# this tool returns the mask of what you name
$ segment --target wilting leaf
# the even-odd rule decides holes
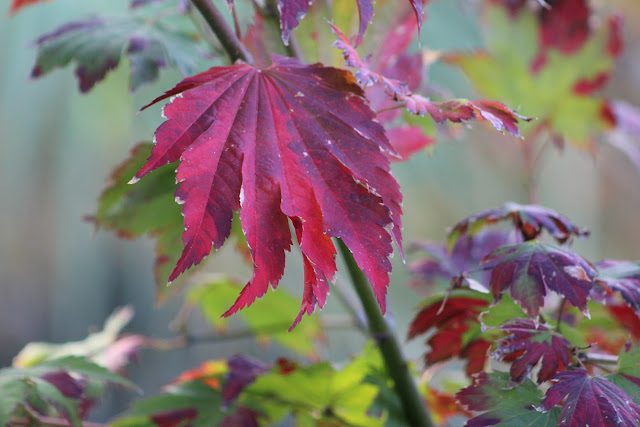
[[[425,305],[418,313],[409,326],[408,339],[412,339],[419,335],[429,334],[433,331],[427,342],[430,348],[425,355],[425,362],[428,366],[455,357],[467,359],[466,373],[470,375],[483,370],[491,342],[482,339],[479,320],[480,313],[488,308],[490,301],[483,295],[479,293],[464,292],[462,293],[454,294],[445,299],[439,297]]]
[[[596,297],[605,298],[614,292],[618,292],[622,297],[626,304],[640,316],[640,264],[630,261],[608,260],[603,260],[595,264],[598,271],[598,276],[595,283],[599,286],[594,287],[594,292],[597,294]]]
[[[537,375],[538,383],[548,381],[558,373],[568,367],[572,359],[572,346],[566,338],[548,329],[545,325],[537,324],[532,319],[515,319],[503,325],[501,329],[506,332],[507,336],[498,341],[495,354],[502,360],[511,362],[510,373],[512,379],[518,382],[522,381],[536,365],[540,362],[540,369]]]
[[[495,372],[488,374],[483,372],[476,376],[472,385],[464,389],[457,394],[457,398],[467,409],[483,413],[469,420],[465,426],[470,427],[479,427],[490,426],[511,427],[515,426],[546,427],[556,426],[558,419],[559,412],[556,408],[544,413],[536,409],[542,397],[542,393],[533,382],[526,380],[521,384],[517,385],[511,384],[508,373]]]
[[[264,298],[240,313],[240,317],[245,321],[247,325],[256,335],[259,340],[272,339],[281,345],[291,350],[310,356],[316,351],[314,342],[323,333],[318,318],[310,318],[300,324],[297,328],[290,332],[286,331],[297,313],[297,304],[294,298],[284,290],[277,293],[269,293]],[[219,278],[190,289],[187,298],[190,304],[197,305],[212,325],[223,333],[229,321],[221,316],[235,299],[242,286],[235,281],[223,278]]]
[[[607,81],[621,48],[619,23],[614,19],[596,29],[592,25],[594,21],[587,0],[555,0],[549,2],[551,7],[540,7],[538,12],[524,6],[526,2],[485,2],[484,22],[486,51],[469,54],[457,54],[448,56],[447,61],[462,69],[482,96],[500,100],[510,105],[518,106],[529,115],[539,119],[532,125],[523,127],[525,137],[532,135],[536,128],[544,128],[578,145],[588,145],[600,133],[609,129],[613,124],[606,102],[595,94]]]
[[[584,369],[575,369],[570,371],[562,372],[556,376],[551,387],[547,391],[541,407],[548,411],[560,404],[562,409],[558,426],[577,426],[596,425],[604,427],[623,426],[637,426],[640,421],[640,408],[622,388],[602,377],[593,377]]]
[[[519,136],[518,123],[529,119],[514,112],[500,102],[481,100],[471,101],[463,99],[459,99],[440,102],[435,102],[421,95],[414,93],[406,82],[388,77],[370,67],[360,56],[355,48],[348,39],[336,26],[331,26],[337,37],[334,46],[342,51],[346,64],[355,69],[355,75],[358,82],[363,88],[379,85],[390,98],[397,102],[402,103],[410,113],[421,116],[429,114],[434,121],[438,123],[447,121],[459,123],[474,119],[487,121],[497,130],[501,132],[508,132],[514,135]]]
[[[132,17],[120,18],[102,18],[94,17],[81,21],[71,22],[39,38],[36,43],[38,47],[38,55],[32,71],[32,77],[40,77],[59,67],[64,67],[71,63],[76,65],[75,72],[81,92],[88,92],[112,70],[117,67],[123,55],[129,59],[131,72],[130,87],[132,91],[141,85],[157,79],[160,69],[170,66],[177,67],[184,76],[194,72],[197,64],[197,58],[202,56],[197,42],[191,35],[170,29],[153,20]]]
[[[529,316],[537,316],[548,292],[553,291],[565,297],[573,305],[585,312],[596,272],[588,262],[578,255],[570,251],[550,245],[536,242],[526,242],[520,244],[510,245],[502,247],[490,254],[483,262],[483,268],[491,272],[490,287],[495,299],[499,299],[503,292],[508,290],[512,298],[523,307]]]
[[[511,222],[514,229],[519,231],[524,241],[536,239],[541,234],[543,230],[549,233],[558,243],[565,243],[574,236],[580,237],[589,236],[588,231],[575,225],[566,217],[550,209],[537,205],[522,205],[510,202],[500,207],[486,210],[466,218],[456,224],[449,233],[449,245],[451,249],[462,236],[473,236],[488,226],[501,222]]]
[[[391,267],[392,233],[400,244],[401,196],[398,185],[389,172],[389,163],[384,153],[391,150],[383,131],[362,97],[363,93],[347,72],[319,65],[305,66],[294,60],[277,57],[271,67],[261,70],[245,64],[214,68],[185,80],[154,102],[179,94],[164,110],[167,120],[156,132],[157,142],[148,161],[137,173],[135,180],[168,163],[180,160],[177,172],[178,188],[176,195],[182,204],[185,225],[183,253],[168,280],[172,280],[223,244],[230,232],[233,212],[239,210],[241,224],[252,252],[255,273],[225,316],[231,315],[266,293],[270,285],[276,287],[284,271],[285,253],[291,246],[289,220],[293,221],[305,264],[305,289],[301,312],[310,313],[316,305],[323,306],[336,268],[332,237],[342,239],[371,283],[382,310],[386,307],[386,293]]]

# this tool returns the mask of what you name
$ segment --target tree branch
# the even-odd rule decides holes
[[[231,27],[227,23],[223,16],[217,7],[213,4],[211,0],[191,0],[192,4],[196,7],[212,30],[231,59],[232,61],[241,60],[247,63],[252,63],[253,59],[250,53],[238,38]]]
[[[393,381],[395,390],[402,404],[407,422],[413,427],[434,427],[427,412],[425,400],[421,397],[402,354],[398,341],[389,327],[380,310],[370,285],[354,259],[350,251],[342,241],[338,239],[338,247],[345,262],[351,278],[353,286],[361,301],[367,318],[370,332],[374,338],[381,353],[389,376]]]

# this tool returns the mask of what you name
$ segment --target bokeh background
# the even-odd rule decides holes
[[[122,241],[108,232],[98,231],[83,218],[95,211],[96,201],[111,168],[123,159],[136,141],[148,140],[161,120],[158,110],[137,114],[139,107],[181,78],[175,71],[164,71],[159,81],[130,95],[126,62],[88,95],[79,95],[71,69],[59,70],[36,82],[28,78],[35,56],[34,39],[64,22],[95,13],[124,13],[126,0],[56,0],[8,17],[9,0],[0,1],[0,366],[10,365],[13,356],[29,341],[61,342],[82,339],[92,327],[99,327],[115,307],[130,304],[137,314],[127,330],[155,337],[173,337],[168,325],[179,309],[179,297],[156,307],[152,272],[153,250],[152,240]],[[521,143],[474,125],[454,140],[443,139],[433,150],[393,167],[405,194],[405,240],[443,240],[447,228],[465,215],[509,201],[527,202]],[[548,150],[542,160],[539,188],[539,202],[561,212],[592,231],[592,238],[576,243],[576,248],[592,261],[605,257],[640,259],[640,172],[626,156],[603,143],[594,155],[568,147],[563,152]],[[158,389],[181,371],[206,359],[228,356],[241,352],[269,359],[286,352],[276,346],[265,346],[248,338],[164,352],[143,351],[139,362],[129,369],[130,376],[148,392]],[[434,0],[428,9],[428,19],[423,32],[423,46],[436,50],[474,49],[481,43],[472,1]],[[607,7],[620,10],[625,18],[626,50],[606,91],[610,97],[640,105],[640,12],[636,0],[606,1]],[[402,337],[418,300],[408,285],[408,269],[396,258],[389,307]],[[320,355],[338,361],[359,350],[365,339],[353,330],[331,331]],[[437,64],[431,69],[430,82],[446,86],[456,96],[473,97],[462,75]],[[207,269],[246,277],[247,270],[230,249],[211,259]],[[94,415],[98,420],[123,409],[133,395],[114,391]],[[297,261],[290,263],[283,285],[299,295],[301,289],[301,271]],[[409,356],[418,360],[421,342],[407,346]],[[332,296],[326,310],[341,312],[340,303]]]

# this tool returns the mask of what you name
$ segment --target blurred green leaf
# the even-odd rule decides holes
[[[335,423],[346,426],[384,426],[386,415],[372,416],[370,411],[380,390],[377,386],[367,381],[367,376],[371,373],[370,364],[376,364],[375,360],[367,360],[373,353],[366,350],[362,357],[356,359],[341,370],[337,370],[327,363],[320,363],[305,367],[296,367],[292,370],[281,370],[277,365],[271,372],[261,376],[243,392],[244,402],[249,406],[260,411],[271,424],[277,422],[290,413],[296,421],[296,425],[322,425],[321,423]]]
[[[169,386],[163,394],[135,402],[127,415],[111,423],[111,427],[155,427],[159,424],[164,425],[188,425],[194,427],[205,427],[218,426],[225,417],[222,407],[222,399],[219,391],[199,381],[193,381]]]
[[[297,316],[299,303],[292,295],[281,289],[277,292],[270,292],[250,306],[239,312],[235,317],[240,317],[255,334],[257,338],[262,340],[271,338],[284,347],[307,356],[312,356],[315,352],[314,340],[318,339],[323,332],[317,316],[305,318],[296,328],[288,333],[288,328],[292,320]],[[242,288],[241,284],[228,278],[221,276],[190,289],[187,295],[187,301],[200,309],[208,321],[217,329],[223,331],[227,326],[229,319],[220,316],[233,304]]]
[[[605,117],[602,113],[604,104],[602,99],[588,95],[579,95],[573,88],[578,82],[597,78],[600,74],[610,72],[615,60],[607,54],[608,30],[605,26],[591,37],[575,54],[568,55],[552,50],[548,52],[546,64],[537,72],[532,72],[531,66],[538,52],[538,26],[535,12],[525,9],[511,18],[503,6],[487,6],[484,25],[487,51],[473,54],[458,54],[449,56],[448,61],[462,69],[482,96],[499,100],[538,120],[523,126],[523,135],[528,137],[537,125],[548,123],[553,132],[562,136],[577,145],[586,145],[594,135],[606,129],[608,125]]]
[[[160,23],[156,17],[129,16],[116,18],[91,17],[84,20],[71,22],[37,39],[38,55],[32,73],[33,77],[40,77],[59,67],[63,67],[73,63],[77,64],[75,73],[79,81],[80,91],[86,92],[103,79],[112,70],[116,68],[124,55],[129,59],[131,73],[130,86],[132,91],[144,84],[157,79],[160,69],[169,66],[175,67],[184,75],[190,75],[197,71],[198,58],[202,57],[205,52],[199,44],[197,38],[192,34],[174,30]]]

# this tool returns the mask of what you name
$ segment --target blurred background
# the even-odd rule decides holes
[[[127,10],[127,0],[55,0],[8,17],[9,0],[2,0],[0,10],[0,366],[10,365],[13,356],[29,341],[61,342],[81,339],[93,328],[99,328],[115,307],[131,304],[137,314],[127,330],[153,337],[173,337],[168,325],[182,303],[177,297],[159,307],[155,304],[153,273],[153,243],[149,238],[126,242],[105,231],[98,231],[82,218],[95,212],[96,200],[111,169],[125,158],[135,142],[148,140],[161,120],[158,109],[138,114],[136,110],[180,78],[176,71],[163,71],[161,79],[131,95],[128,91],[128,67],[125,61],[88,95],[79,95],[71,68],[56,71],[42,80],[28,79],[35,58],[34,39],[64,23],[94,13],[118,14]],[[443,240],[448,227],[464,216],[508,201],[527,202],[526,178],[523,174],[522,146],[514,140],[475,125],[454,140],[442,139],[432,151],[417,154],[408,162],[393,166],[405,194],[405,242],[416,240]],[[565,214],[592,232],[591,239],[576,242],[576,249],[592,261],[605,257],[640,259],[640,173],[622,153],[602,143],[595,154],[579,151],[569,145],[563,152],[548,150],[542,159],[538,202]],[[180,372],[206,359],[245,353],[270,359],[286,352],[274,345],[266,347],[248,338],[164,352],[143,351],[140,361],[128,370],[133,380],[147,391],[157,390]],[[428,19],[423,31],[423,45],[434,50],[470,50],[481,46],[474,8],[465,0],[434,0],[428,9]],[[640,105],[640,11],[635,0],[607,1],[607,8],[620,10],[625,18],[626,50],[606,91],[609,97]],[[408,285],[408,268],[396,257],[389,302],[394,320],[402,337],[418,300]],[[320,355],[339,361],[359,350],[365,340],[355,330],[331,331]],[[447,87],[456,96],[473,97],[463,77],[445,66],[432,66],[430,81]],[[207,264],[208,270],[229,273],[245,279],[247,271],[232,250],[224,250]],[[99,420],[120,411],[134,395],[113,393],[94,416]],[[289,263],[283,285],[299,296],[301,289],[301,267],[297,261]],[[419,358],[422,342],[408,346],[409,357]],[[330,297],[327,310],[339,312],[343,309],[334,297]]]

